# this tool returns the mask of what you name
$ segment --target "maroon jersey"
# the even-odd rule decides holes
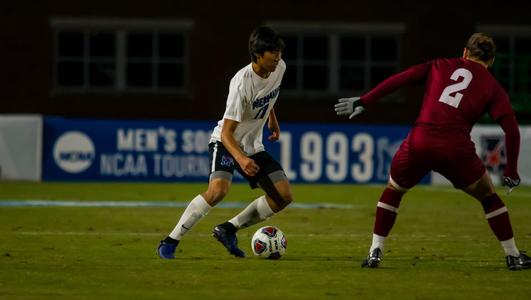
[[[475,152],[475,148],[469,134],[473,126],[484,113],[488,112],[492,119],[499,122],[506,133],[507,167],[506,172],[517,178],[517,163],[519,144],[519,136],[516,121],[508,96],[501,86],[482,64],[462,58],[438,59],[414,66],[401,73],[391,76],[360,98],[364,105],[368,106],[383,96],[403,86],[415,83],[425,82],[426,86],[422,106],[414,127],[393,158],[390,174],[392,180],[402,187],[409,188],[416,184],[430,170],[439,172],[451,181],[456,187],[463,188],[473,183],[485,173],[485,167]]]
[[[417,126],[424,126],[435,127],[442,131],[446,129],[453,131],[457,129],[463,130],[469,133],[472,127],[484,113],[488,112],[493,120],[497,120],[501,116],[514,113],[511,107],[508,96],[501,86],[485,67],[475,62],[461,58],[453,58],[449,59],[436,59],[423,64],[416,65],[399,74],[393,75],[361,98],[365,105],[369,105],[381,97],[403,86],[415,83],[426,82],[426,87],[422,107],[416,122]]]

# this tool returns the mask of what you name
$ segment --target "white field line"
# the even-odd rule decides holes
[[[450,185],[448,186],[440,186],[420,185],[414,186],[410,191],[418,190],[430,192],[451,193],[465,193],[461,190],[457,189]],[[531,193],[527,192],[520,191],[518,187],[514,188],[508,196],[506,193],[507,189],[503,187],[496,187],[498,194],[503,198],[507,197],[510,198],[526,198],[531,199]],[[377,184],[371,184],[366,186],[371,188],[383,191],[385,185]],[[355,184],[351,188],[356,189]]]
[[[148,237],[155,236],[159,237],[165,235],[162,233],[136,232],[95,232],[73,231],[68,231],[64,232],[60,231],[16,231],[11,233],[16,235],[37,236],[150,236]],[[289,234],[290,237],[345,237],[349,237],[360,238],[365,236],[370,238],[370,234],[312,234]],[[198,233],[193,236],[200,237],[209,237],[213,234],[206,234]]]
[[[428,186],[420,185],[415,187],[411,190],[419,190],[431,192],[454,193],[465,193],[461,190],[450,187],[442,187]],[[506,194],[506,190],[505,189],[501,189],[497,190],[497,193],[503,198],[507,197],[508,198],[531,198],[531,193],[519,191],[517,186],[509,195]]]
[[[0,203],[0,207],[173,207],[182,208],[187,207],[188,202],[178,201],[100,201],[54,200],[2,200]],[[308,209],[329,208],[348,209],[353,208],[354,205],[329,203],[292,203],[288,208]],[[224,202],[217,205],[216,208],[245,208],[250,202],[234,202]]]
[[[149,237],[154,236],[158,237],[164,235],[163,233],[145,232],[101,232],[79,231],[16,231],[8,233],[10,234],[30,236],[147,236]],[[311,233],[293,233],[289,234],[289,237],[302,237],[317,238],[321,237],[326,238],[365,238],[370,239],[373,233],[350,233],[348,234],[332,233],[315,234]],[[450,239],[454,240],[461,239],[472,239],[473,237],[466,235],[459,237],[447,235],[434,235],[432,236],[415,234],[411,235],[401,234],[403,235],[397,235],[390,237],[391,240],[400,239],[417,239],[426,241],[431,240]],[[198,233],[194,233],[193,236],[200,237],[211,237],[211,234]],[[250,230],[249,234],[253,232]]]

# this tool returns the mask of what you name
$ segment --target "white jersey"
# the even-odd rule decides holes
[[[214,129],[211,138],[210,142],[221,141],[221,135],[224,119],[228,119],[233,120],[239,123],[235,130],[234,134],[235,140],[239,143],[240,147],[245,154],[251,155],[264,150],[262,139],[263,128],[268,118],[270,112],[278,98],[280,85],[286,68],[285,62],[281,59],[276,69],[265,79],[256,74],[252,68],[252,63],[239,70],[231,80],[228,95],[225,112],[223,118]]]

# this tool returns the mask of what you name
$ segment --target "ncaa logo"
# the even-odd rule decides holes
[[[53,156],[56,164],[64,171],[70,173],[79,173],[84,171],[91,166],[95,156],[95,148],[93,143],[87,135],[78,131],[69,131],[60,136],[54,145]]]

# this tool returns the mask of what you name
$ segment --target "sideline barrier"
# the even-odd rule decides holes
[[[44,118],[43,180],[54,181],[125,181],[148,182],[207,182],[209,169],[208,142],[215,122],[93,120],[77,120],[58,118]],[[275,143],[267,142],[268,130],[264,131],[265,148],[282,164],[290,181],[298,183],[349,183],[380,184],[386,182],[392,157],[409,131],[409,126],[377,126],[357,125],[285,123],[281,125],[281,139]],[[495,177],[503,171],[506,157],[503,148],[503,132],[494,126],[476,126],[472,134],[480,155],[484,158]],[[525,153],[531,153],[531,127],[521,127],[522,143],[520,170],[524,183],[531,184],[531,160]],[[421,183],[445,184],[439,176],[430,174],[423,179]],[[242,181],[241,176],[235,176],[234,181]]]
[[[215,122],[142,121],[94,120],[77,120],[58,118],[45,118],[44,126],[43,179],[51,181],[163,181],[207,182],[209,169],[208,142]],[[306,124],[282,124],[281,140],[275,143],[265,142],[266,149],[281,162],[290,180],[294,182],[381,183],[386,181],[390,161],[400,142],[406,135],[409,128],[405,126],[373,126]],[[265,141],[269,134],[267,129],[264,133]],[[242,179],[238,176],[236,182]]]
[[[14,180],[41,181],[41,173],[42,135],[42,117],[37,115],[0,115],[0,179]]]

